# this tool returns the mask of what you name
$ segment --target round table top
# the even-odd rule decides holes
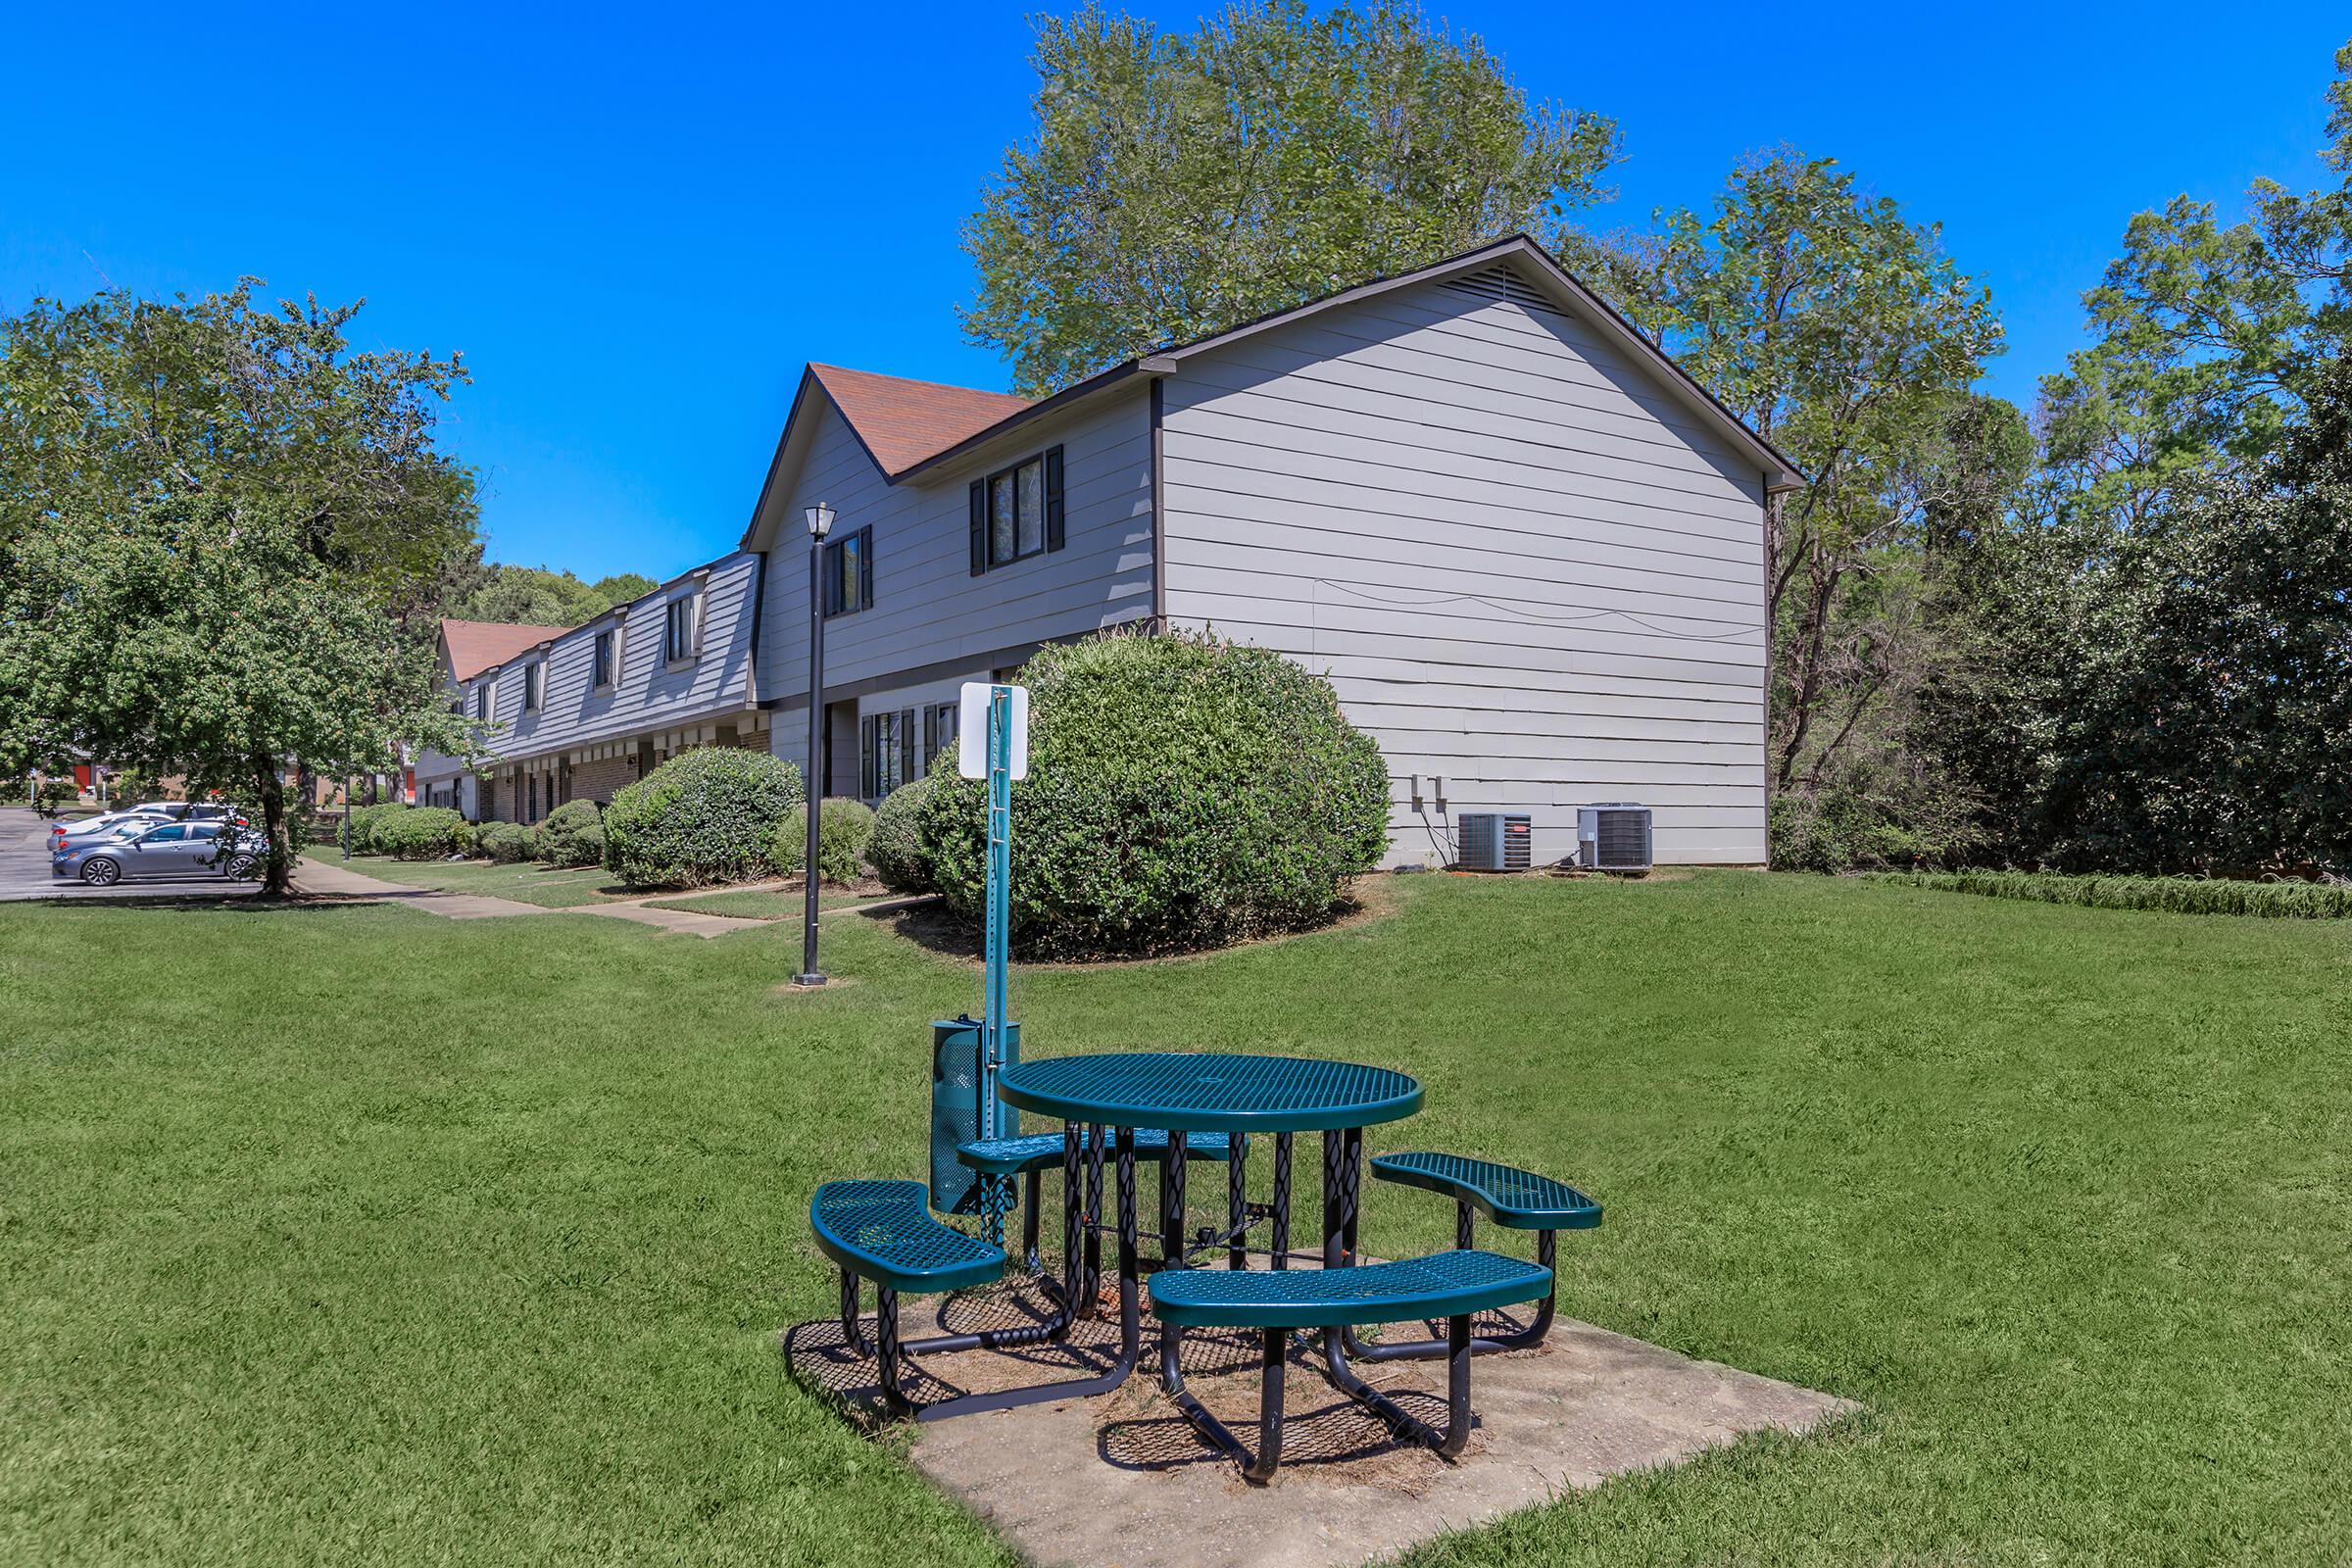
[[[999,1081],[999,1096],[1006,1104],[1064,1121],[1195,1132],[1228,1133],[1318,1131],[1361,1127],[1402,1119],[1420,1109],[1424,1092],[1416,1079],[1392,1069],[1338,1061],[1284,1056],[1204,1053],[1139,1052],[1080,1054],[1024,1061],[1005,1068]]]

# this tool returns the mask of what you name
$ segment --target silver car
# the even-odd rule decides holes
[[[193,878],[217,873],[216,855],[221,824],[207,822],[189,824],[167,822],[141,831],[63,843],[52,854],[52,879],[77,878],[90,886],[107,887],[124,879]]]

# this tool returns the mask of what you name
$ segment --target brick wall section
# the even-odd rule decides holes
[[[623,757],[601,760],[580,764],[572,768],[570,782],[571,799],[609,804],[616,791],[636,781],[639,776],[633,758]]]

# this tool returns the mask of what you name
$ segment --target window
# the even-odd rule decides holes
[[[174,824],[156,828],[143,835],[137,842],[144,844],[177,843],[184,840],[188,830],[183,826]]]
[[[592,662],[592,687],[599,689],[610,687],[614,680],[614,657],[615,633],[611,630],[597,632],[594,640]]]
[[[190,840],[206,841],[218,839],[221,827],[217,823],[204,823],[186,828],[186,835]]]
[[[916,710],[906,710],[866,715],[861,722],[861,793],[870,800],[886,796],[914,777],[914,734]]]
[[[928,707],[924,711],[923,750],[923,772],[927,775],[934,770],[937,759],[944,752],[953,752],[956,745],[956,734],[958,717],[958,704],[939,704]]]
[[[697,637],[697,613],[701,597],[699,593],[690,593],[669,601],[665,611],[664,662],[675,663],[695,658]]]
[[[522,710],[525,713],[538,711],[542,706],[544,662],[535,662],[524,666],[523,672],[524,680]]]
[[[978,575],[1047,551],[1063,548],[1063,448],[1055,447],[972,483],[969,491],[971,574]]]
[[[493,692],[494,680],[485,678],[474,689],[474,716],[477,721],[487,723],[493,717]]]
[[[526,777],[526,811],[523,821],[528,822],[537,820],[539,816],[538,800],[539,777],[535,772]]]
[[[870,524],[825,545],[822,570],[823,613],[827,616],[852,613],[869,607],[873,601],[873,562]]]

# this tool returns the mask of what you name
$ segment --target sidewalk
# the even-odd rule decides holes
[[[710,938],[759,928],[766,922],[684,910],[649,908],[632,902],[552,908],[512,900],[415,887],[388,882],[307,858],[298,864],[292,879],[295,889],[307,896],[371,902],[397,903],[445,918],[467,919],[518,916],[588,915],[624,920],[668,932]]]

